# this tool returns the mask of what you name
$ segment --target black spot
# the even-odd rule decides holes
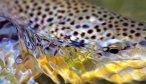
[[[109,17],[110,20],[114,19],[114,17]]]
[[[123,36],[127,36],[127,33],[123,33]]]
[[[106,27],[103,28],[106,32],[107,28]]]
[[[135,25],[133,24],[131,24],[131,27],[135,27]]]
[[[24,0],[23,3],[24,4],[28,3]]]
[[[65,13],[65,10],[58,10],[59,13]]]
[[[69,13],[69,16],[73,16],[73,13]]]
[[[123,19],[121,19],[120,22],[123,22]]]
[[[74,12],[78,13],[81,11],[77,10]]]
[[[115,25],[115,27],[119,27],[119,25]]]
[[[139,37],[141,34],[140,33],[136,33],[135,36]]]
[[[38,21],[38,18],[36,16],[35,21]]]
[[[115,39],[115,36],[112,36],[112,39]]]
[[[141,26],[145,25],[142,23],[137,24],[140,26]]]
[[[107,13],[106,9],[104,12],[105,13]]]
[[[120,31],[121,29],[122,28],[117,28],[116,30]]]
[[[84,31],[82,34],[81,32],[81,36],[84,37],[85,35]]]
[[[118,21],[113,22],[116,24],[118,24]]]
[[[136,23],[133,19],[131,22],[132,23]]]
[[[37,6],[39,4],[36,2],[35,1],[34,6]]]
[[[34,27],[34,29],[38,29],[39,28],[39,24],[35,24]]]
[[[98,29],[100,27],[97,25],[96,24],[95,29]]]
[[[128,23],[123,23],[123,26],[128,26]]]
[[[47,15],[45,13],[42,17],[42,18],[46,18]]]
[[[98,15],[94,13],[92,13],[92,16],[98,17]]]
[[[86,16],[86,19],[90,19],[90,16]]]
[[[55,31],[56,32],[59,30],[56,28]]]
[[[136,28],[136,30],[141,30],[141,28]]]
[[[127,31],[127,28],[123,28],[123,31]]]
[[[65,5],[60,5],[60,7],[65,7]]]
[[[40,11],[36,14],[38,15],[41,15],[42,13]]]
[[[41,0],[41,3],[45,3],[45,0]]]
[[[68,22],[72,19],[69,18],[65,21],[69,21]]]
[[[67,28],[63,27],[62,30],[65,30]]]
[[[83,20],[83,17],[80,17],[77,19],[82,20]]]
[[[49,15],[52,15],[54,13],[51,11],[50,10]]]
[[[47,6],[48,6],[51,4],[49,3],[44,4]]]
[[[121,17],[118,15],[117,18],[118,19]]]
[[[43,18],[41,21],[42,25],[44,22]]]
[[[101,14],[103,12],[99,11],[98,10],[98,14]]]
[[[49,18],[48,17],[47,22],[51,22],[53,19],[54,18]]]
[[[45,10],[47,13],[50,9],[49,8],[45,8]]]
[[[82,40],[79,42],[83,43],[86,41]]]
[[[88,10],[86,9],[84,9],[83,12],[88,12]]]
[[[92,38],[90,39],[96,39],[96,36],[94,35],[90,37]]]
[[[57,6],[54,6],[53,8],[54,10],[57,9]]]
[[[127,36],[131,39],[134,37],[131,35]]]
[[[89,37],[85,37],[85,39],[89,39]]]
[[[21,8],[20,7],[19,12],[23,12],[23,9]]]
[[[35,11],[35,8],[32,8],[31,11]]]
[[[26,5],[26,9],[29,9],[30,8],[29,5]]]
[[[78,32],[76,31],[73,33],[76,37],[78,34]]]
[[[80,25],[76,25],[76,27],[77,29],[81,27]]]
[[[104,18],[108,17],[106,16],[108,15],[103,15]]]
[[[85,24],[81,27],[83,27],[85,29],[89,28],[89,26]]]
[[[100,40],[104,40],[104,37],[101,37]]]
[[[69,24],[74,25],[76,23],[73,21]]]
[[[97,28],[99,29],[96,29],[97,32],[101,32],[101,29]]]
[[[34,0],[30,0],[31,3],[35,1]]]
[[[15,1],[15,3],[17,4],[20,3],[16,0]]]
[[[90,34],[94,31],[91,29],[87,31],[89,34]]]
[[[66,22],[61,22],[58,24],[60,24],[64,25],[65,23]]]
[[[102,23],[102,25],[106,25],[106,23]]]
[[[130,33],[135,33],[135,30],[130,30]]]
[[[34,17],[32,16],[35,14],[31,13],[29,15],[30,17]]]
[[[41,10],[43,8],[40,6],[36,9]]]
[[[114,26],[111,24],[109,24],[108,27],[111,28]]]
[[[62,16],[58,16],[58,19],[64,18]]]
[[[98,19],[101,21],[103,21],[103,19],[101,18]]]

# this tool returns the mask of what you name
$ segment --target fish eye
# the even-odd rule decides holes
[[[126,45],[123,43],[116,43],[114,44],[108,45],[105,49],[104,51],[112,54],[118,54],[122,49],[123,51]]]
[[[115,48],[110,48],[106,51],[111,53],[114,54],[118,54],[120,50],[121,49]]]
[[[106,47],[105,49],[104,47],[104,52],[107,52],[113,54],[118,54],[119,53],[121,49],[120,49],[116,47]]]

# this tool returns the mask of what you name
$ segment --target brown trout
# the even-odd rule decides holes
[[[90,46],[85,46],[88,45],[92,45],[91,49],[93,47],[99,46],[98,47],[96,52],[102,56],[109,57],[111,57],[108,59],[124,60],[140,60],[145,59],[146,49],[146,23],[142,22],[136,21],[127,17],[122,16],[111,11],[107,9],[94,5],[82,0],[10,0],[0,0],[0,16],[1,16],[7,19],[13,23],[17,27],[21,30],[21,26],[25,26],[25,28],[30,30],[31,31],[32,31],[38,35],[48,37],[53,37],[61,39],[65,39],[68,42],[75,46],[88,48]],[[120,57],[117,59],[117,55]]]

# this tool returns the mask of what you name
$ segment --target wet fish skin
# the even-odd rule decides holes
[[[146,38],[146,23],[133,20],[115,13],[107,9],[100,7],[96,6],[85,1],[79,0],[38,0],[10,0],[12,1],[6,0],[0,0],[0,15],[5,17],[11,21],[15,24],[21,27],[27,27],[35,33],[41,36],[46,36],[46,37],[50,36],[60,38],[67,39],[67,41],[72,42],[77,42],[77,44],[81,44],[81,45],[85,44],[89,44],[102,47],[107,47],[112,44],[121,43],[132,46],[136,44],[142,43],[140,42],[145,42]],[[142,46],[139,47],[143,47],[143,44]]]

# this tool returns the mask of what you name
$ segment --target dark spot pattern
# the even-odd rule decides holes
[[[35,29],[38,33],[44,30],[45,29],[49,29],[47,30],[51,32],[47,34],[53,34],[57,33],[57,35],[62,36],[67,32],[70,32],[70,37],[71,37],[75,38],[70,40],[75,40],[75,39],[82,42],[87,42],[84,40],[87,40],[91,42],[94,41],[110,39],[115,39],[113,38],[119,39],[123,39],[121,38],[126,37],[130,38],[126,40],[137,42],[141,39],[146,39],[146,24],[143,22],[139,22],[126,17],[124,17],[111,11],[107,10],[107,9],[96,6],[93,5],[88,2],[80,0],[15,0],[14,2],[9,4],[15,4],[14,10],[17,10],[19,14],[23,16],[27,16],[28,21],[31,25],[32,29]],[[54,25],[56,25],[55,27],[54,29]]]

